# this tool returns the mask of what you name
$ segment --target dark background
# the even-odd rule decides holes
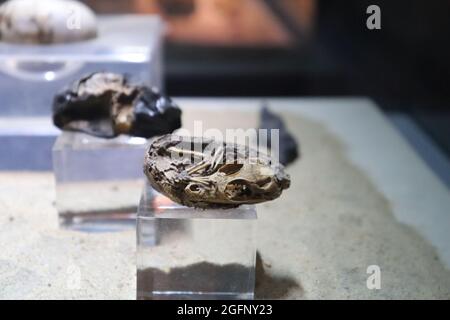
[[[384,0],[380,1],[348,0],[343,1],[329,0],[318,0],[317,20],[313,34],[306,38],[289,18],[277,5],[276,0],[265,0],[288,28],[293,31],[300,40],[299,45],[288,48],[242,48],[190,46],[168,43],[166,54],[166,87],[169,94],[181,96],[325,96],[359,95],[372,97],[384,110],[404,112],[412,117],[436,140],[443,149],[450,153],[450,100],[449,87],[450,65],[450,0]],[[366,9],[371,3],[381,7],[381,30],[368,30],[366,26]]]

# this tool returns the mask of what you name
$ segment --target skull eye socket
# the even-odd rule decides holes
[[[198,185],[194,184],[193,184],[189,186],[189,189],[194,192],[198,192],[200,189]]]
[[[248,186],[247,181],[241,179],[237,179],[232,181],[228,183],[226,187],[225,192],[230,199],[235,200],[242,200],[250,198],[252,196],[252,192],[250,187]]]
[[[226,175],[231,175],[238,172],[242,169],[243,165],[244,164],[232,163],[230,164],[226,164],[219,169],[218,171],[225,174]]]

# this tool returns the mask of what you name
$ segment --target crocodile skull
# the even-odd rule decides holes
[[[265,154],[259,153],[247,147],[229,143],[224,143],[202,138],[182,137],[174,135],[166,135],[154,140],[150,146],[145,158],[144,171],[152,187],[176,202],[190,207],[209,208],[231,208],[243,204],[253,204],[275,199],[280,196],[283,190],[289,187],[290,179],[281,165],[272,163],[271,159]]]

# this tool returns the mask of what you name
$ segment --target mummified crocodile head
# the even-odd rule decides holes
[[[283,190],[288,188],[290,184],[290,177],[285,173],[282,165],[273,163],[267,154],[259,152],[255,149],[232,143],[225,143],[203,138],[183,137],[172,135],[165,135],[154,140],[146,153],[144,171],[150,183],[155,189],[176,202],[190,207],[209,208],[231,208],[243,204],[253,204],[271,200],[280,196]]]

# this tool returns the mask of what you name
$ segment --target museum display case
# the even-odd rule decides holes
[[[303,0],[0,0],[0,299],[184,300],[166,303],[146,301],[138,304],[153,315],[161,304],[166,315],[241,315],[279,313],[275,300],[386,300],[405,299],[448,300],[450,296],[450,188],[449,76],[450,3],[409,0],[408,5],[386,0],[374,4],[359,0],[346,0],[345,7],[337,1]],[[239,302],[197,300],[256,300]]]

